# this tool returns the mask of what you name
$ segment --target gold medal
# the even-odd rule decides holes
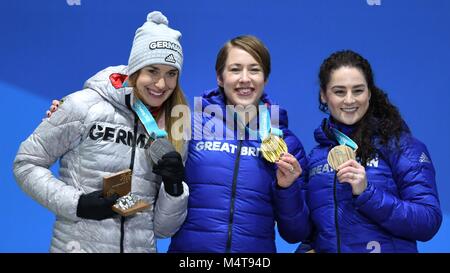
[[[271,134],[261,142],[261,152],[264,158],[268,161],[273,163],[280,158],[280,157],[282,153],[287,153],[288,151],[287,146],[284,140],[278,136]]]
[[[331,149],[328,155],[327,159],[328,163],[333,169],[337,171],[337,168],[342,164],[347,161],[351,159],[355,160],[356,156],[355,151],[351,148],[346,145],[340,145]]]

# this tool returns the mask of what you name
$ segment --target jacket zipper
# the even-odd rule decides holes
[[[338,219],[338,210],[337,191],[337,176],[336,172],[334,176],[333,189],[334,207],[334,217],[336,233],[337,247],[337,252],[340,253],[341,253],[341,241],[339,228]]]
[[[136,149],[137,136],[138,124],[138,118],[136,114],[134,114],[134,133],[133,137],[131,158],[130,165],[129,169],[133,170],[134,166],[135,155]],[[120,233],[121,231],[120,238],[120,253],[124,253],[124,240],[125,232],[124,227],[126,218],[123,216],[121,216],[121,228]]]
[[[231,203],[230,210],[228,228],[228,238],[226,246],[226,253],[230,253],[231,251],[232,230],[233,221],[234,217],[234,211],[236,192],[237,177],[239,166],[240,160],[240,156],[242,145],[242,140],[239,140],[239,142],[237,150],[237,155],[234,168],[232,187]]]
[[[121,231],[120,238],[120,253],[124,253],[124,245],[123,247],[124,239],[124,231],[125,217],[123,216],[121,216],[121,226],[120,233]]]

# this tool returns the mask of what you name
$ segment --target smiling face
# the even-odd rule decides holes
[[[331,73],[330,80],[326,87],[326,90],[321,90],[320,95],[321,101],[327,104],[330,113],[335,120],[347,125],[352,125],[360,121],[367,111],[369,106],[370,98],[370,90],[368,89],[366,80],[363,74],[360,70],[354,67],[342,66]]]
[[[137,95],[147,106],[154,107],[159,107],[168,99],[175,89],[177,85],[178,77],[178,70],[172,66],[159,64],[153,64],[155,65],[150,65],[143,68],[138,72],[139,74],[136,80],[135,87],[137,91]]]
[[[235,47],[230,47],[223,71],[220,75],[217,76],[218,85],[224,89],[228,104],[247,106],[252,104],[256,106],[261,98],[265,84],[265,78],[263,69],[259,63],[246,51]]]

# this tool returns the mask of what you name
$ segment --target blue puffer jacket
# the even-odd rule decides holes
[[[223,119],[219,114],[212,118],[204,114],[199,120],[193,122],[193,138],[190,142],[188,156],[186,164],[186,181],[190,189],[187,218],[182,226],[172,239],[168,252],[216,252],[223,253],[276,252],[274,228],[276,220],[281,237],[292,243],[297,242],[305,238],[309,232],[308,220],[309,212],[301,189],[304,179],[303,175],[288,188],[284,189],[277,188],[276,181],[276,169],[274,165],[263,159],[259,152],[259,141],[238,140],[206,140],[204,136],[201,140],[195,140],[195,130],[200,130],[207,127],[213,121],[223,126],[224,132],[236,135],[235,129],[228,132]],[[287,129],[287,114],[285,110],[280,109],[280,118],[279,123],[290,153],[296,156],[302,166],[306,166],[306,156],[302,145],[295,135]],[[225,102],[221,91],[213,90],[204,94],[202,100],[202,108],[215,105],[225,112]],[[263,94],[262,101],[271,104],[267,96]]]
[[[368,188],[359,196],[352,196],[351,186],[347,183],[340,183],[337,179],[333,170],[327,163],[327,156],[330,149],[338,144],[330,132],[328,123],[326,119],[315,132],[315,138],[318,144],[311,152],[308,159],[309,165],[309,176],[307,200],[311,212],[311,216],[316,228],[312,247],[319,252],[417,252],[416,240],[426,241],[431,239],[439,229],[442,218],[435,181],[435,171],[428,152],[424,144],[406,133],[401,136],[399,145],[391,144],[383,146],[377,145],[378,156],[371,160],[365,168],[368,182]]]

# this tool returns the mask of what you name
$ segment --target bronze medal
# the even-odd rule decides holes
[[[355,160],[356,156],[355,151],[351,148],[346,145],[339,145],[333,148],[332,148],[328,154],[327,160],[329,165],[336,171],[339,166],[347,161],[351,159]]]
[[[284,140],[278,136],[271,134],[261,142],[261,152],[264,158],[268,161],[273,163],[280,158],[280,157],[282,153],[287,153],[288,151],[287,146]]]

